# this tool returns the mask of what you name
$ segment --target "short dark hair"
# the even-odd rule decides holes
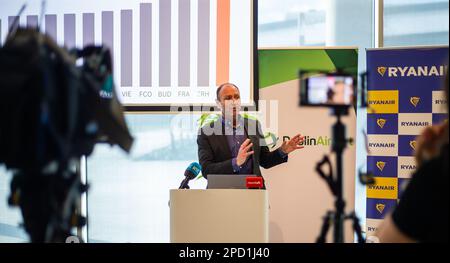
[[[231,83],[224,83],[222,84],[217,88],[216,93],[216,99],[219,100],[220,100],[219,95],[222,88],[226,86],[231,86],[235,87],[239,92],[239,89],[235,84]]]

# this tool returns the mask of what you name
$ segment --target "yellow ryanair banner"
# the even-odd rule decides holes
[[[381,114],[394,113],[398,113],[399,109],[399,94],[398,90],[378,90],[374,91],[368,91],[368,104],[373,113]]]
[[[376,179],[376,184],[367,186],[367,198],[392,199],[397,199],[398,197],[398,183],[397,178],[385,178],[379,177],[377,178]]]

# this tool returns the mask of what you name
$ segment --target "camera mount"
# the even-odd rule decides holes
[[[337,120],[332,129],[332,150],[336,156],[336,176],[334,176],[331,162],[328,156],[325,156],[316,166],[316,170],[319,174],[321,178],[325,180],[329,187],[335,199],[335,211],[329,211],[326,213],[319,237],[317,239],[317,243],[325,243],[327,233],[331,223],[334,227],[334,232],[333,237],[334,243],[344,243],[344,221],[348,219],[353,220],[353,228],[357,236],[358,243],[365,243],[359,223],[359,220],[354,212],[347,215],[345,213],[345,209],[346,203],[343,197],[343,153],[346,147],[348,141],[346,138],[346,128],[341,119],[342,116],[348,114],[348,108],[334,108],[333,113]],[[329,174],[326,174],[322,168],[326,165],[328,166]]]

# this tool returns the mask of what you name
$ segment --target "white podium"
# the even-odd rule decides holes
[[[173,243],[266,243],[270,240],[268,236],[269,231],[268,194],[266,190],[226,189],[209,189],[207,190],[170,190],[170,241]]]

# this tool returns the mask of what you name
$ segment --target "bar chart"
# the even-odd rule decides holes
[[[60,44],[68,48],[79,48],[93,44],[103,44],[109,48],[114,59],[114,77],[119,98],[126,105],[194,104],[213,103],[216,95],[215,91],[217,86],[226,82],[232,82],[240,86],[243,103],[250,103],[253,86],[253,0],[168,0],[138,1],[87,1],[81,0],[84,4],[71,5],[69,1],[48,1],[47,13],[41,19],[38,5],[31,6],[20,17],[14,16],[14,10],[20,10],[19,4],[8,4],[6,10],[0,11],[0,43],[3,43],[8,31],[17,19],[21,26],[36,27],[40,24],[40,30],[53,38]]]

